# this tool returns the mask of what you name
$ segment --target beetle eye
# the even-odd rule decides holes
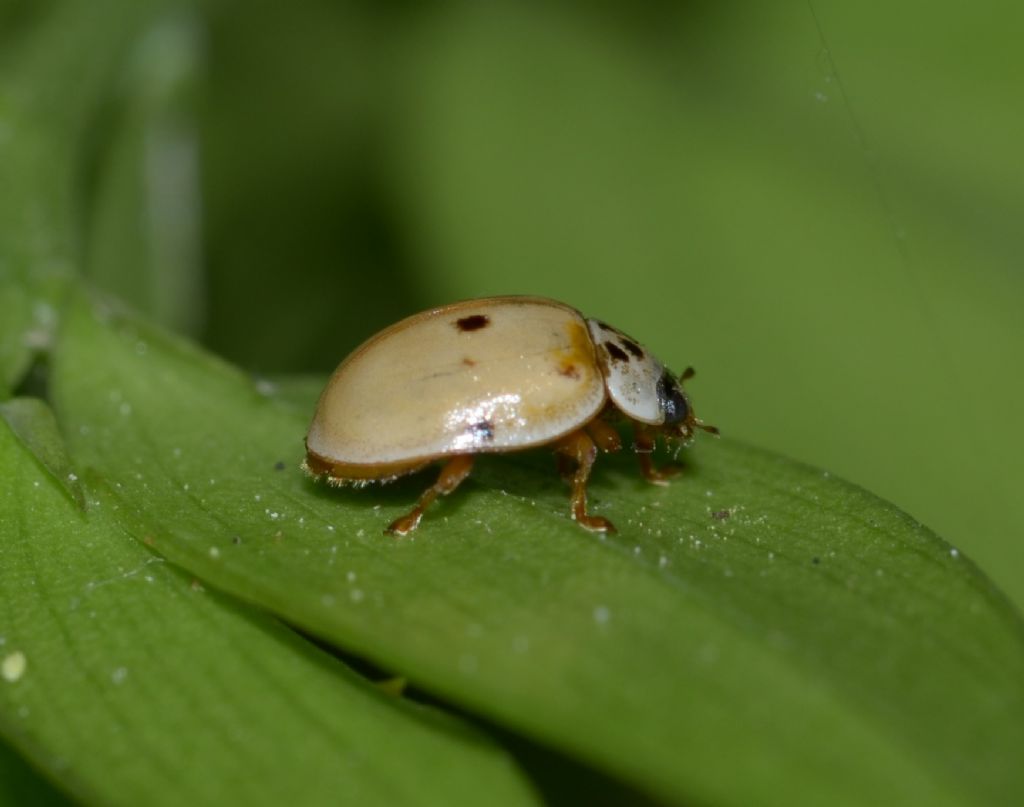
[[[665,417],[665,424],[674,424],[686,419],[689,413],[689,405],[676,380],[666,371],[658,381],[657,390],[660,405]]]

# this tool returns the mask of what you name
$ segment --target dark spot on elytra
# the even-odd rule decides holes
[[[644,351],[638,344],[627,338],[623,338],[622,343],[629,352],[636,358],[644,358]]]
[[[475,438],[487,441],[494,439],[494,425],[492,421],[485,419],[474,423],[469,426],[468,430]]]
[[[485,327],[490,323],[490,319],[487,315],[476,314],[458,319],[454,324],[460,331],[465,332],[475,331]]]
[[[613,360],[629,362],[629,355],[617,344],[613,342],[605,342],[605,348]]]
[[[558,367],[558,373],[563,376],[574,380],[578,380],[581,377],[579,369],[575,363],[570,362],[566,362]]]

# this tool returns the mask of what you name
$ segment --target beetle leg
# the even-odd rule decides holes
[[[656,445],[656,439],[649,429],[638,423],[634,423],[634,432],[635,438],[634,447],[637,454],[642,474],[650,483],[662,486],[668,486],[670,478],[680,472],[681,466],[671,463],[667,464],[659,469],[655,467],[652,458]]]
[[[472,469],[474,457],[470,455],[457,455],[448,460],[442,468],[437,481],[422,494],[416,506],[406,514],[395,520],[386,528],[386,532],[403,537],[417,528],[425,510],[439,495],[447,495],[454,491],[459,485],[468,476]]]
[[[572,479],[573,489],[571,497],[572,516],[583,528],[597,532],[615,532],[615,526],[607,519],[600,516],[594,516],[587,513],[586,487],[592,467],[596,458],[598,449],[591,437],[583,430],[578,430],[566,436],[555,446],[555,450],[559,455],[563,455],[574,461],[576,468]]]
[[[560,452],[556,452],[556,461],[559,474],[565,482],[572,484],[575,473],[576,465],[572,458],[566,454]]]
[[[622,448],[621,438],[617,430],[604,420],[594,419],[585,428],[586,433],[600,451],[608,453],[618,451]],[[578,463],[576,462],[575,453],[566,453],[558,452],[556,456],[559,473],[566,482],[572,483]]]
[[[599,449],[603,452],[615,452],[621,450],[622,446],[621,438],[617,430],[610,424],[607,421],[597,418],[590,421],[585,428],[587,433]]]

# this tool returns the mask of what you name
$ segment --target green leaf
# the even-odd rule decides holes
[[[86,134],[109,90],[109,76],[138,31],[165,3],[152,0],[130,3],[109,0],[88,4],[38,4],[22,10],[0,57],[0,163],[5,167],[0,189],[0,335],[0,395],[15,387],[35,356],[48,347],[66,280],[76,265],[81,227],[78,191],[85,170]]]
[[[52,411],[43,400],[35,398],[18,398],[0,404],[0,416],[11,430],[63,488],[79,507],[84,508],[85,504],[84,494],[69,460]]]
[[[279,623],[199,584],[129,537],[117,525],[111,499],[91,498],[88,513],[78,508],[4,423],[0,423],[0,644],[0,734],[72,796],[89,803],[118,804],[336,804],[475,804],[481,791],[498,803],[535,803],[529,786],[506,754],[485,736],[444,714],[388,696]],[[49,434],[27,442],[54,447]]]
[[[491,457],[456,495],[433,508],[411,541],[382,536],[381,528],[409,505],[428,480],[420,476],[388,488],[338,491],[316,486],[297,471],[308,414],[273,400],[231,367],[115,313],[108,306],[78,301],[61,339],[54,376],[57,410],[77,456],[115,481],[118,501],[146,526],[129,526],[162,554],[202,578],[409,679],[415,685],[552,746],[669,802],[731,804],[1012,803],[1024,797],[1024,630],[1019,616],[967,559],[890,505],[829,475],[734,442],[704,440],[685,454],[688,471],[667,490],[641,483],[628,457],[602,458],[591,490],[597,511],[614,519],[621,533],[605,539],[584,533],[567,518],[566,493],[544,455]]]
[[[0,805],[15,807],[28,804],[38,807],[64,807],[72,803],[29,767],[25,760],[15,754],[9,747],[0,742]]]

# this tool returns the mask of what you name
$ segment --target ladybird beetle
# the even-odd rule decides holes
[[[450,494],[470,474],[475,454],[512,451],[548,445],[556,452],[562,474],[572,481],[571,516],[585,529],[602,532],[615,531],[609,519],[587,513],[586,485],[598,451],[616,451],[623,445],[613,422],[624,419],[632,424],[641,473],[651,483],[664,485],[676,467],[656,468],[651,459],[658,435],[673,441],[687,441],[697,427],[716,434],[718,430],[699,421],[679,383],[694,375],[689,367],[677,378],[637,342],[600,320],[584,318],[577,310],[554,300],[525,296],[506,296],[458,302],[413,315],[369,338],[338,366],[322,392],[306,439],[305,472],[336,486],[387,482],[444,459],[438,480],[424,492],[414,508],[387,526],[390,533],[404,536],[418,527],[425,509],[440,495]]]

